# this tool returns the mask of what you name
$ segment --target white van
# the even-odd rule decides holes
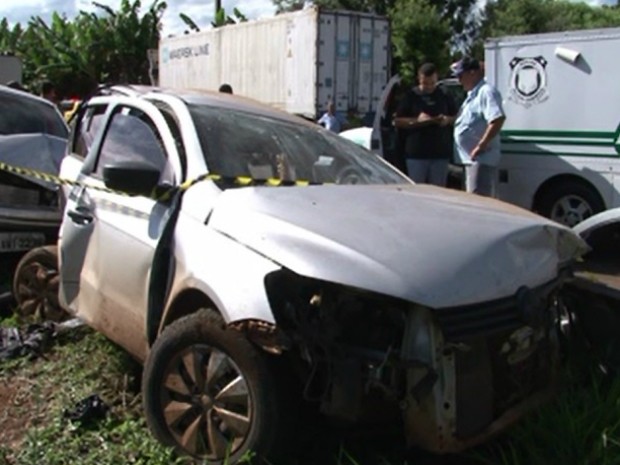
[[[620,206],[620,146],[619,142],[620,118],[620,69],[617,64],[617,57],[620,50],[620,28],[602,29],[506,37],[488,40],[485,45],[486,79],[496,86],[502,94],[507,118],[502,131],[502,161],[500,166],[498,192],[501,199],[538,212],[557,221],[572,226],[595,213],[608,208]]]

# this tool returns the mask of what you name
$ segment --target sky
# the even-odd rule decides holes
[[[70,19],[81,10],[90,11],[97,11],[90,0],[0,0],[0,17],[6,17],[11,24],[19,22],[25,25],[31,17],[37,15],[48,21],[54,11],[66,14]],[[166,0],[168,7],[163,18],[163,35],[178,34],[183,32],[186,28],[185,24],[179,19],[179,13],[183,12],[195,21],[199,27],[203,28],[209,25],[213,16],[214,8],[214,0]],[[271,0],[222,0],[222,5],[229,14],[235,6],[250,19],[272,16],[276,11]],[[574,1],[583,1],[592,5],[615,4],[617,0],[570,0]],[[119,7],[121,0],[98,0],[98,3],[109,5],[115,10]],[[152,0],[141,0],[144,11],[151,5]]]
[[[53,11],[64,14],[69,18],[74,17],[80,10],[87,11],[103,11],[93,6],[92,0],[0,0],[0,18],[6,17],[11,24],[19,22],[25,25],[32,16],[40,16],[48,23]],[[214,8],[214,0],[166,0],[167,8],[163,18],[163,35],[182,33],[187,28],[178,15],[182,12],[189,16],[199,27],[204,28],[208,26],[213,18]],[[222,0],[222,5],[226,12],[232,15],[232,10],[235,6],[250,19],[272,16],[276,11],[271,0]],[[121,0],[97,0],[97,3],[108,5],[116,10],[121,5]],[[142,0],[142,12],[147,11],[153,0]]]

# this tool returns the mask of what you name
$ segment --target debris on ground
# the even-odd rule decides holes
[[[28,356],[34,358],[41,356],[47,348],[51,340],[60,334],[83,325],[82,321],[76,318],[59,324],[49,321],[39,324],[31,324],[22,329],[13,327],[4,328],[0,328],[0,361],[5,360]]]
[[[63,417],[70,420],[84,425],[104,418],[110,408],[99,396],[98,394],[93,394],[75,403],[74,409],[66,409],[63,414]]]

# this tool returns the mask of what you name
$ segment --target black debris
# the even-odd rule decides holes
[[[49,321],[44,322],[40,324],[31,324],[23,328],[8,327],[4,328],[0,327],[0,361],[27,356],[33,359],[42,355],[49,346],[52,339],[62,333],[83,325],[82,321],[78,319],[73,319],[59,324]]]
[[[109,408],[99,396],[98,394],[93,394],[79,401],[78,401],[72,409],[66,409],[63,414],[63,417],[72,421],[78,422],[84,425],[96,421],[105,417]]]
[[[27,356],[35,358],[43,354],[49,343],[55,331],[55,325],[50,322],[44,322],[46,323],[29,325],[23,330],[14,327],[4,328],[0,328],[0,360],[6,360],[19,357]]]

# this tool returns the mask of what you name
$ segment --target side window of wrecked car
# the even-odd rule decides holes
[[[103,170],[105,166],[121,161],[128,161],[145,162],[162,173],[160,181],[172,184],[173,178],[167,159],[165,150],[160,136],[155,125],[145,113],[139,110],[121,107],[113,114],[103,139],[94,175],[99,178],[103,178]]]
[[[72,139],[72,147],[71,152],[81,158],[85,158],[91,148],[100,129],[104,118],[107,107],[103,105],[102,105],[88,107],[85,111],[83,117],[78,120],[74,129],[74,133]]]

